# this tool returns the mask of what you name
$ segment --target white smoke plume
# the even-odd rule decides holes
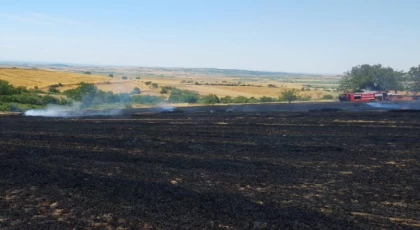
[[[51,106],[47,106],[47,108],[43,109],[32,109],[25,112],[24,113],[25,116],[30,116],[53,117],[59,117],[63,118],[72,117],[97,116],[114,116],[123,114],[121,109],[103,110],[82,110],[77,108],[81,108],[76,105],[70,106],[65,106],[49,105]]]
[[[395,103],[389,103],[375,102],[371,102],[373,103],[368,103],[366,104],[374,108],[385,109],[389,109],[393,110],[400,109],[420,109],[420,103],[418,102],[413,102]]]

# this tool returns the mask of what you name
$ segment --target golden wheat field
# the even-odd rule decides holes
[[[24,86],[28,88],[33,88],[37,87],[42,90],[47,90],[49,86],[60,83],[64,86],[57,88],[61,91],[77,87],[77,84],[81,82],[93,83],[100,89],[104,91],[111,91],[115,93],[123,93],[130,92],[136,87],[140,88],[143,95],[160,95],[160,86],[169,86],[187,90],[195,91],[203,95],[210,94],[215,94],[220,97],[227,96],[233,97],[238,96],[252,97],[259,98],[263,96],[276,97],[284,90],[288,88],[295,88],[300,89],[306,82],[298,82],[292,83],[278,82],[261,79],[259,82],[254,79],[247,81],[242,79],[242,83],[251,86],[234,86],[212,85],[204,85],[207,83],[238,82],[238,79],[224,77],[202,78],[196,78],[194,82],[197,81],[202,85],[196,85],[193,83],[182,83],[183,77],[165,78],[158,78],[143,76],[139,79],[130,79],[124,80],[119,77],[112,78],[104,76],[51,71],[49,70],[26,69],[0,68],[0,79],[5,80],[15,86]],[[335,96],[335,92],[327,92],[323,90],[313,90],[300,93],[309,96],[316,100],[327,94],[331,94]],[[159,88],[154,88],[150,85],[144,83],[149,82],[158,84]],[[268,84],[274,84],[278,87],[268,87]],[[185,79],[192,79],[186,77]]]
[[[74,85],[81,82],[94,83],[104,82],[108,79],[103,76],[99,76],[80,74],[61,72],[57,72],[45,70],[29,69],[22,69],[4,68],[0,68],[0,79],[8,81],[11,84],[15,86],[23,86],[29,88],[33,88],[37,86],[40,90],[54,84],[62,83],[64,85]]]

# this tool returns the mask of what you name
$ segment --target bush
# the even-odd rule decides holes
[[[127,76],[123,76],[122,78],[121,76],[121,79],[126,80],[129,78]]]
[[[205,104],[213,104],[220,103],[220,100],[217,95],[211,94],[209,95],[204,96],[200,99],[200,103]]]
[[[232,99],[232,103],[247,103],[249,99],[243,96],[238,96]]]
[[[74,89],[64,91],[63,93],[68,97],[73,100],[81,102],[81,108],[87,108],[93,106],[97,107],[103,104],[108,104],[117,103],[126,104],[131,103],[132,99],[131,95],[128,93],[115,94],[111,92],[107,92],[96,89],[98,88],[92,84],[84,83],[80,83],[80,86]]]
[[[196,103],[199,99],[200,97],[198,93],[193,91],[176,89],[177,88],[173,88],[171,94],[168,99],[169,102],[176,103]]]
[[[112,74],[107,75],[112,78],[115,76]]]
[[[166,94],[171,90],[172,90],[173,87],[168,86],[165,86],[161,87],[161,89],[160,93],[162,94]]]
[[[266,96],[264,96],[260,98],[260,102],[276,102],[277,101],[276,98],[268,97]]]
[[[135,79],[140,80],[138,79],[142,79],[139,77],[135,77]]]
[[[60,93],[60,92],[56,87],[50,86],[48,91],[51,93]]]
[[[98,90],[96,86],[90,83],[87,83],[81,82],[77,88],[67,90],[63,92],[67,97],[76,101],[81,101],[82,99],[83,98],[87,96],[94,96]]]
[[[309,95],[303,94],[305,95],[299,95],[297,98],[297,100],[302,101],[308,101],[312,100],[312,97]]]
[[[43,105],[43,101],[41,96],[34,95],[30,94],[17,94],[13,95],[0,95],[0,102],[19,103],[26,104]]]
[[[83,74],[91,75],[90,74],[92,73],[89,71],[84,71]]]
[[[14,87],[14,86],[9,84],[8,82],[4,80],[0,80],[0,95],[11,95],[16,94],[27,93],[30,91],[25,87]]]
[[[137,87],[135,87],[131,93],[132,94],[140,94],[141,92],[141,90]]]
[[[268,84],[268,87],[272,88],[276,88],[277,86],[273,84]]]
[[[331,100],[335,98],[331,95],[329,94],[328,94],[325,95],[321,98],[324,100]]]
[[[81,108],[85,108],[90,107],[96,94],[98,91],[97,87],[92,84],[88,83],[84,83],[82,82],[78,88],[67,90],[63,92],[67,97],[76,101],[82,101]]]
[[[9,111],[10,109],[9,104],[0,102],[0,111]]]
[[[150,81],[145,82],[146,85],[151,85],[153,83]]]
[[[42,97],[42,104],[44,105],[53,104],[62,105],[66,105],[71,104],[71,102],[65,99],[61,99],[48,95],[46,95]]]
[[[232,103],[232,99],[233,101],[232,97],[228,96],[226,96],[221,98],[220,97],[220,102],[226,104]]]
[[[260,101],[256,98],[252,97],[248,99],[246,103],[259,103]]]
[[[286,101],[290,103],[293,101],[297,100],[300,92],[298,89],[286,89],[285,91],[281,92],[281,94],[279,96],[279,101]]]
[[[157,83],[153,83],[151,84],[152,88],[158,88],[159,87]]]

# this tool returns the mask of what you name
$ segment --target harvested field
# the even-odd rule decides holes
[[[62,229],[75,228],[186,229],[367,229],[414,228],[420,226],[420,117],[415,113],[366,112],[268,112],[264,113],[221,113],[149,114],[120,117],[94,117],[82,119],[68,119],[10,116],[0,116],[0,229]]]

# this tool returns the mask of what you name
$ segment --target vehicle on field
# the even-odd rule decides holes
[[[354,93],[346,93],[339,95],[339,101],[344,102],[348,101],[349,102],[362,102],[360,103],[369,102],[390,101],[398,102],[399,101],[419,101],[420,96],[418,95],[407,95],[393,94],[385,92],[356,92]]]
[[[384,92],[358,92],[356,93],[346,93],[342,94],[339,96],[339,100],[342,102],[346,101],[355,102],[368,102],[381,101],[385,101],[389,100],[389,98],[388,93]]]

